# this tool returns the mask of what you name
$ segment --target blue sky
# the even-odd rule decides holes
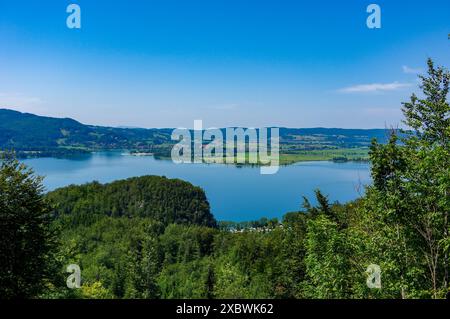
[[[349,0],[318,1],[174,0],[124,1],[82,0],[12,1],[0,0],[0,106],[43,115],[74,118],[84,123],[117,126],[162,127],[192,127],[194,119],[202,119],[205,127],[238,125],[254,127],[262,126],[370,128],[400,125],[401,117],[400,106],[417,88],[417,73],[424,70],[426,58],[431,56],[437,63],[450,67],[450,0],[407,1]],[[66,25],[66,7],[72,2],[81,5],[82,30],[68,29]],[[382,11],[382,29],[368,29],[366,7],[371,3],[379,4]]]

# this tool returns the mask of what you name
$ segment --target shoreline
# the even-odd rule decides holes
[[[96,154],[107,153],[115,153],[121,156],[146,157],[152,157],[156,160],[165,161],[171,161],[171,157],[163,156],[153,153],[140,152],[138,153],[131,153],[126,150],[94,150],[96,151],[79,152],[81,153],[69,154],[42,155],[35,151],[29,153],[29,156],[23,156],[22,152],[16,157],[21,160],[45,158],[64,159],[78,159],[81,157],[89,157]],[[318,151],[313,151],[310,153],[306,152],[302,154],[281,154],[279,166],[287,166],[304,162],[322,162],[345,163],[349,162],[358,163],[370,163],[370,158],[333,158],[330,156],[322,156],[313,154]],[[255,163],[248,163],[247,161],[244,163],[228,163],[224,160],[223,162],[203,161],[202,164],[207,164],[230,165],[241,167],[247,166],[256,167],[267,166],[267,164]]]

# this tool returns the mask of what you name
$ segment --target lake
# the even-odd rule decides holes
[[[182,179],[204,189],[210,203],[212,212],[218,220],[229,220],[238,221],[255,220],[265,216],[269,218],[276,217],[280,218],[287,212],[296,211],[300,208],[302,201],[302,196],[307,196],[313,203],[314,189],[319,189],[329,196],[330,200],[344,202],[355,199],[361,195],[364,189],[363,185],[370,183],[369,164],[356,162],[337,163],[331,162],[303,162],[292,165],[281,167],[277,174],[271,175],[261,175],[259,167],[223,165],[217,164],[175,164],[168,160],[157,160],[150,156],[133,156],[116,152],[107,152],[74,159],[41,158],[24,160],[25,163],[34,169],[36,173],[45,177],[44,183],[47,190],[52,190],[56,188],[73,184],[81,184],[95,180],[104,183],[136,176],[149,175],[156,175]]]

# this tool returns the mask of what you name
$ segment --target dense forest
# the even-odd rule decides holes
[[[0,253],[1,257],[0,298],[444,298],[449,292],[449,257],[450,243],[448,215],[450,211],[450,108],[448,100],[450,76],[448,71],[428,60],[428,75],[421,77],[421,96],[414,95],[402,107],[408,131],[400,135],[394,129],[385,144],[373,140],[370,149],[372,183],[360,199],[345,204],[335,203],[318,189],[315,199],[299,198],[299,211],[286,214],[282,220],[266,220],[246,223],[216,222],[211,213],[207,199],[202,190],[183,181],[151,176],[135,178],[104,185],[97,183],[66,187],[44,195],[39,177],[12,156],[7,156],[2,162],[0,172]],[[80,289],[67,289],[66,284],[66,268],[71,263],[81,267],[82,284]],[[376,264],[381,268],[381,288],[368,288],[367,282],[367,266]]]
[[[130,218],[137,217],[150,218],[162,222],[165,227],[171,223],[188,224],[195,224],[204,226],[215,227],[216,222],[210,212],[209,204],[203,190],[181,180],[155,176],[146,176],[114,182],[110,184],[102,185],[96,182],[79,186],[71,186],[56,190],[48,194],[47,198],[55,205],[54,214],[59,221],[64,220],[68,226],[76,226],[80,224],[87,224],[105,216]]]

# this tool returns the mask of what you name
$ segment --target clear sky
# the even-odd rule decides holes
[[[450,67],[450,0],[396,0],[271,1],[227,0],[119,0],[115,1],[91,0],[14,0],[0,0],[0,107],[58,117],[71,117],[88,124],[149,127],[192,127],[194,119],[202,119],[206,127],[221,126],[260,126],[373,128],[399,125],[401,118],[400,106],[417,88],[417,73],[425,70],[426,57],[432,57],[437,63]],[[78,30],[66,28],[66,7],[71,3],[80,4],[82,29]],[[371,2],[381,5],[382,29],[368,29],[366,8]]]

